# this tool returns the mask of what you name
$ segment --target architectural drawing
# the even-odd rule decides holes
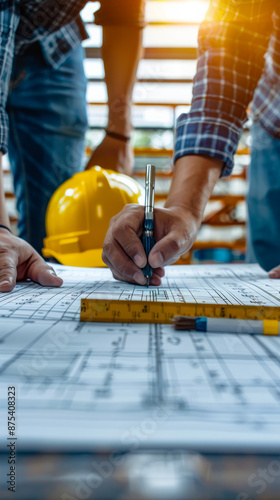
[[[89,449],[93,446],[113,446],[119,449],[135,449],[153,446],[186,446],[196,449],[280,449],[280,338],[259,336],[189,332],[175,332],[170,325],[138,325],[79,322],[80,298],[96,294],[111,294],[116,298],[135,299],[151,297],[155,300],[179,300],[207,302],[280,305],[280,281],[268,279],[259,266],[197,266],[176,268],[171,266],[167,270],[162,287],[148,289],[114,281],[107,270],[90,270],[63,268],[61,273],[65,283],[61,289],[45,289],[33,283],[19,283],[13,293],[0,295],[0,419],[6,415],[7,387],[13,385],[17,388],[18,449],[66,447]],[[5,439],[3,425],[0,438]]]

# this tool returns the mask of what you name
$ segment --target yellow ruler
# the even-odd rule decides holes
[[[184,316],[201,317],[232,318],[241,319],[272,319],[280,321],[280,307],[229,305],[203,304],[183,303],[132,301],[89,299],[81,299],[81,308],[80,321],[108,322],[127,323],[159,323],[168,324],[174,316],[180,315]]]

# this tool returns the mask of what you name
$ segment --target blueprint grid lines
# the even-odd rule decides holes
[[[171,325],[79,323],[80,299],[89,297],[134,300],[150,300],[210,303],[279,305],[280,281],[273,281],[257,266],[218,266],[168,267],[161,287],[148,289],[114,281],[107,270],[83,270],[56,266],[56,271],[65,279],[62,289],[44,289],[33,283],[20,283],[12,294],[0,294],[0,415],[6,411],[6,391],[8,385],[16,385],[18,394],[18,417],[22,447],[35,446],[72,446],[121,445],[124,436],[143,423],[154,418],[154,431],[146,436],[142,444],[171,445],[206,446],[234,447],[238,445],[263,448],[264,444],[280,448],[280,337],[266,338],[257,336],[174,331]]]

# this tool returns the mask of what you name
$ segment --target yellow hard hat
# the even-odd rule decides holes
[[[118,213],[127,203],[135,203],[144,204],[144,190],[135,180],[125,175],[109,170],[105,170],[97,165],[88,170],[77,174],[62,184],[55,192],[49,202],[46,215],[46,237],[44,241],[43,255],[48,258],[53,257],[59,262],[65,265],[84,267],[105,267],[101,257],[104,238],[108,229],[111,218]]]

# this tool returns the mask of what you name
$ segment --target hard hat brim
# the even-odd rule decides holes
[[[78,267],[107,267],[105,263],[103,262],[102,257],[102,249],[93,249],[82,252],[63,254],[50,249],[43,248],[42,253],[44,257],[49,258],[54,257],[57,261],[63,265]]]

